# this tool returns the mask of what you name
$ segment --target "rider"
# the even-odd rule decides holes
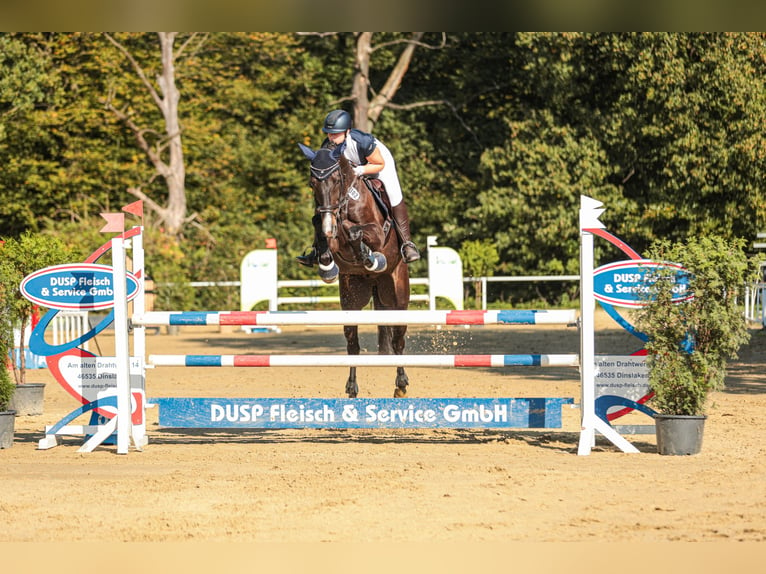
[[[345,110],[335,110],[327,114],[322,131],[327,134],[327,139],[323,142],[322,147],[329,145],[342,146],[344,156],[355,165],[354,170],[355,175],[379,178],[383,183],[391,204],[393,218],[401,244],[402,259],[408,264],[420,259],[420,253],[411,239],[407,207],[404,201],[394,160],[388,148],[371,134],[352,128],[351,116]],[[310,253],[296,257],[302,265],[312,266],[318,262],[318,256],[315,243]]]

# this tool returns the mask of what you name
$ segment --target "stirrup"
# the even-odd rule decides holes
[[[408,241],[403,243],[400,250],[403,260],[407,264],[420,260],[420,254],[417,248],[413,242]]]
[[[312,248],[310,252],[296,257],[297,261],[302,265],[308,267],[312,267],[318,263],[318,259],[316,250]]]

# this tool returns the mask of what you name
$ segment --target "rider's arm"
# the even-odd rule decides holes
[[[378,147],[376,147],[370,155],[366,157],[367,163],[361,166],[362,170],[361,170],[364,175],[372,175],[377,174],[384,169],[385,165],[384,159]]]

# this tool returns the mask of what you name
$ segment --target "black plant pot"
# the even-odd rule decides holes
[[[657,443],[657,450],[660,455],[690,455],[699,453],[701,449],[704,429],[704,424],[707,417],[703,415],[678,415],[654,414]]]

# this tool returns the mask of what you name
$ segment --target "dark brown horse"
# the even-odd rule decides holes
[[[311,162],[310,184],[314,193],[315,207],[314,221],[321,278],[327,282],[334,282],[339,276],[340,302],[343,310],[361,310],[372,300],[374,310],[403,310],[408,308],[410,294],[408,266],[402,261],[398,237],[391,221],[380,206],[362,178],[355,175],[352,166],[338,149],[321,148],[316,151],[300,144],[302,151]],[[378,353],[385,355],[402,355],[404,350],[407,325],[397,326],[378,326]],[[358,325],[346,325],[344,329],[348,355],[358,355],[360,351]],[[404,367],[398,367],[394,397],[405,397],[408,380]],[[357,397],[356,367],[351,367],[345,390],[349,397]]]

